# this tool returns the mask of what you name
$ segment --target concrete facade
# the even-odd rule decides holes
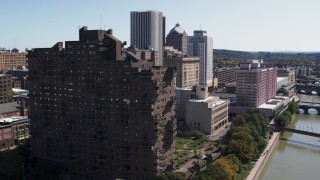
[[[170,49],[169,47],[165,47],[164,60],[164,66],[173,67],[177,75],[176,82],[176,86],[180,88],[191,87],[199,84],[199,63],[200,59],[197,57],[191,57],[183,55],[180,51],[174,51],[174,49]]]
[[[162,66],[163,64],[163,47],[165,43],[165,17],[164,17],[162,12],[156,11],[142,11],[144,12],[136,11],[132,11],[131,14],[131,45],[133,45],[137,48],[145,50],[146,49],[152,49],[159,52],[159,62],[155,62],[156,67],[157,66]]]
[[[207,32],[202,30],[195,30],[193,36],[188,36],[188,55],[193,56],[198,56],[200,59],[199,83],[201,85],[203,85],[212,86],[213,72],[213,40],[211,37],[207,36]]]
[[[228,113],[229,101],[225,100],[221,100],[219,97],[213,96],[208,96],[208,88],[204,86],[197,86],[196,91],[195,98],[191,99],[186,102],[186,122],[191,129],[198,130],[208,135],[212,135],[219,129],[224,127],[224,125],[228,123]]]
[[[63,170],[70,179],[84,180],[117,179],[153,179],[156,175],[173,169],[174,143],[176,132],[175,107],[174,91],[175,87],[175,76],[172,68],[155,66],[152,60],[141,59],[137,53],[123,50],[124,44],[112,35],[112,30],[87,30],[87,27],[82,27],[79,33],[80,41],[66,41],[64,49],[62,43],[58,43],[51,48],[36,48],[28,52],[29,62],[29,85],[31,130],[32,134],[32,152],[35,157],[58,166]]]
[[[176,88],[175,92],[176,102],[177,100],[176,107],[176,116],[178,120],[185,121],[186,117],[186,104],[189,99],[190,99],[192,92],[192,88]]]

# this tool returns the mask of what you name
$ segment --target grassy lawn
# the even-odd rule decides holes
[[[174,163],[179,167],[181,167],[184,163],[188,161],[188,157],[192,155],[194,155],[195,151],[193,150],[198,150],[202,148],[207,144],[212,142],[208,140],[208,139],[203,133],[196,131],[192,131],[192,132],[186,135],[181,135],[177,137],[176,138],[175,145],[175,149],[179,151],[174,152],[176,153],[175,154]]]
[[[185,163],[186,159],[186,157],[191,153],[187,152],[183,151],[185,152],[176,152],[175,155],[174,161],[176,165],[178,165],[180,167]]]
[[[208,143],[208,141],[206,140],[198,139],[194,139],[182,137],[177,137],[176,140],[175,148],[178,149],[189,149],[191,150],[195,149],[199,149],[203,148],[206,143]]]

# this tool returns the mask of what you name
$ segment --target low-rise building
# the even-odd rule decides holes
[[[280,68],[279,70],[278,68],[277,76],[280,77],[288,77],[288,80],[291,82],[295,82],[295,71],[294,69],[286,68]]]
[[[19,104],[16,102],[12,102],[8,103],[0,104],[0,118],[6,118],[20,115]]]
[[[277,91],[281,88],[289,83],[289,81],[288,77],[277,77]]]
[[[28,89],[28,78],[27,80],[28,69],[24,68],[19,68],[21,69],[15,69],[9,70],[5,73],[7,74],[11,74],[13,81],[13,83],[17,83],[16,82],[20,84],[20,88],[23,89]],[[13,85],[13,88],[17,88],[17,86],[15,85]]]
[[[177,119],[179,122],[183,122],[185,121],[186,111],[186,104],[189,99],[190,99],[192,92],[193,87],[189,87],[187,88],[177,88],[175,89],[176,107],[176,115]]]
[[[286,96],[274,96],[266,102],[257,107],[236,106],[230,106],[231,117],[232,116],[234,116],[236,114],[240,114],[244,113],[247,109],[251,109],[253,110],[258,109],[264,112],[268,115],[270,119],[277,115],[282,110],[287,106],[290,100],[290,97]]]
[[[0,119],[0,151],[4,149],[8,149],[13,146],[16,145],[22,140],[26,139],[30,137],[29,130],[30,121],[27,116],[13,116],[15,117],[1,118]]]
[[[228,111],[229,101],[225,100],[221,100],[219,97],[213,96],[208,96],[208,87],[204,86],[196,86],[196,92],[193,99],[188,100],[186,103],[186,122],[192,129],[200,131],[208,135],[212,135],[216,133],[228,123]]]
[[[11,125],[0,125],[0,151],[6,150],[13,146],[14,144],[14,140],[12,132],[12,128]]]

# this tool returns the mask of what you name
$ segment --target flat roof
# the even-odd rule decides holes
[[[19,111],[20,110],[16,108],[20,105],[17,104],[17,102],[10,102],[8,103],[0,104],[0,114],[3,114],[13,112]]]
[[[212,96],[217,96],[223,99],[229,98],[233,98],[236,97],[236,94],[227,93],[223,92],[219,93],[221,92],[210,92],[212,93],[208,93]]]
[[[272,98],[267,102],[259,106],[258,108],[267,109],[274,109],[278,106],[283,102],[288,99],[290,98],[288,97],[280,96],[276,96]]]
[[[21,120],[25,120],[28,119],[28,116],[13,116],[15,117],[4,118],[0,118],[0,123],[10,123]]]
[[[175,91],[176,90],[192,90],[192,87],[176,87]]]
[[[267,104],[265,103],[259,106],[258,108],[267,109],[275,109],[279,104],[280,102],[281,104],[281,100],[279,103],[275,104]]]
[[[288,79],[288,77],[277,77],[277,82],[278,82]]]
[[[16,94],[28,93],[28,90],[15,88],[12,88],[13,93]]]

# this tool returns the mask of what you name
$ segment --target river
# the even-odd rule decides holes
[[[268,162],[260,175],[259,179],[264,180],[313,180],[320,179],[320,170],[319,166],[320,162],[320,138],[313,137],[287,132],[285,132],[282,137],[279,141]],[[293,120],[290,126],[297,129],[306,130],[315,132],[320,133],[320,115],[311,115],[297,114],[293,116]],[[305,96],[305,98],[311,98],[315,97],[315,100],[319,100],[320,98],[319,96]]]

